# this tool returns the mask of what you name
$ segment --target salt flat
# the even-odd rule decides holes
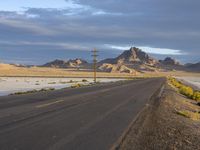
[[[200,77],[175,77],[180,80],[181,80],[186,83],[193,85],[195,89],[200,90]]]
[[[84,84],[88,84],[94,81],[93,80],[92,78],[86,78],[88,79],[82,78],[47,78],[29,77],[0,77],[0,96],[8,95],[17,92],[23,92],[33,90],[40,90],[44,88],[52,88],[59,89],[67,87],[69,87],[74,84],[79,83]],[[123,79],[114,79],[102,78],[97,81],[104,82],[112,82],[121,80]],[[83,82],[83,79],[87,80],[87,82]]]

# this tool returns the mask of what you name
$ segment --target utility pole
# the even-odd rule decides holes
[[[92,53],[93,60],[93,64],[94,74],[94,83],[95,83],[98,81],[96,80],[97,78],[96,74],[97,70],[96,72],[97,66],[97,58],[98,54],[97,56],[98,51],[96,49],[92,50],[93,55]]]

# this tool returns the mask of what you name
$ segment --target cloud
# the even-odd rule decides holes
[[[135,46],[141,49],[147,53],[153,54],[166,55],[187,55],[184,53],[180,50],[171,49],[157,48],[149,47],[145,47]],[[112,49],[121,50],[121,51],[130,49],[131,46],[130,45],[128,46],[120,46],[105,44],[105,46]]]
[[[77,43],[71,43],[53,42],[55,43],[49,42],[38,42],[22,41],[0,41],[0,44],[3,46],[8,47],[6,46],[19,47],[44,47],[42,48],[46,47],[47,49],[51,47],[57,47],[58,49],[67,50],[77,50],[90,51],[90,48],[86,45],[81,45]]]
[[[149,52],[158,54],[181,55],[185,58],[184,61],[186,61],[188,56],[191,58],[200,59],[200,46],[199,42],[200,38],[200,22],[199,18],[200,11],[198,7],[200,3],[200,1],[176,0],[178,1],[170,0],[166,1],[154,0],[108,0],[104,1],[90,0],[76,0],[72,1],[66,0],[66,6],[55,8],[33,8],[27,7],[23,8],[23,12],[0,11],[0,39],[11,43],[0,45],[0,49],[18,49],[34,51],[34,49],[46,50],[54,50],[51,55],[53,55],[59,51],[74,50],[78,50],[87,51],[95,47],[104,52],[103,57],[110,49],[110,53],[120,53],[111,47],[105,46],[105,44],[112,45],[124,48],[128,45],[136,45],[144,49]],[[12,43],[19,44],[16,47],[11,44]]]
[[[100,9],[111,12],[116,12],[129,13],[138,12],[142,15],[151,15],[153,14],[157,16],[165,14],[166,17],[175,13],[179,13],[176,15],[184,14],[191,15],[191,14],[199,12],[199,7],[198,7],[200,3],[198,0],[191,1],[185,0],[176,0],[178,1],[170,0],[167,1],[153,0],[108,0],[104,1],[88,0],[74,0],[74,3],[76,3],[80,5],[87,5],[95,8]],[[155,14],[159,12],[162,14]]]
[[[11,19],[1,18],[0,21],[0,25],[2,25],[12,28],[19,29],[23,29],[25,31],[29,31],[33,33],[41,34],[46,35],[52,35],[56,34],[56,32],[52,30],[50,30],[35,23],[31,22],[27,20],[19,20]]]

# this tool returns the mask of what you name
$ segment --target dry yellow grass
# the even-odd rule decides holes
[[[80,71],[65,69],[52,68],[36,67],[32,67],[28,68],[24,67],[17,67],[10,65],[6,65],[0,64],[0,76],[8,76],[13,77],[17,76],[33,77],[93,77],[93,72],[85,71]],[[99,72],[97,73],[98,77],[131,77],[135,76],[133,74],[121,73],[111,73],[103,72]]]
[[[177,111],[177,115],[178,114],[185,117],[189,118],[196,121],[200,119],[200,114],[198,112],[194,112],[186,110],[179,110],[181,111]]]

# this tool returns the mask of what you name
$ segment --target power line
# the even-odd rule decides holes
[[[93,62],[94,76],[94,80],[95,84],[97,81],[97,59],[98,55],[96,54],[99,52],[95,49],[93,50],[92,51],[93,54],[91,55],[93,58]]]

